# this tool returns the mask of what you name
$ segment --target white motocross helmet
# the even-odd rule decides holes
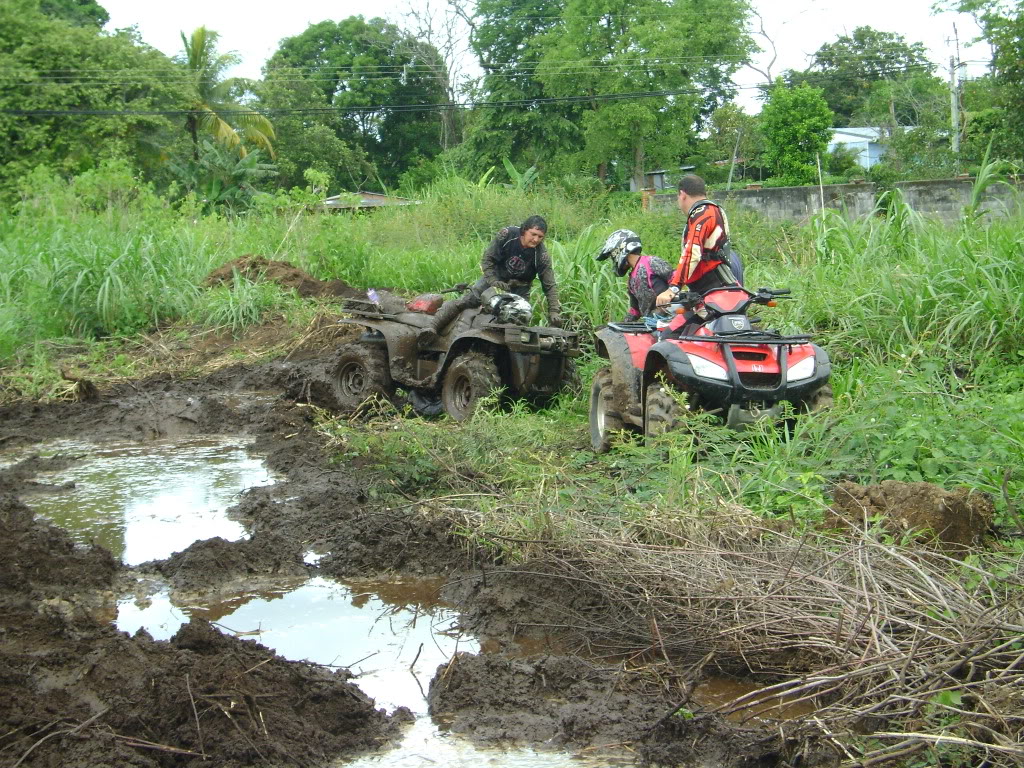
[[[500,293],[489,289],[489,293],[493,294],[488,298],[484,296],[486,305],[498,323],[525,326],[531,325],[533,310],[532,306],[527,300],[516,294],[510,293]]]
[[[620,229],[615,231],[609,236],[595,260],[599,261],[610,258],[613,262],[616,274],[621,277],[625,275],[629,268],[627,256],[631,253],[642,252],[642,245],[639,235],[629,229]]]

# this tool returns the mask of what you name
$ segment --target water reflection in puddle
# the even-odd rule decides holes
[[[118,603],[117,628],[132,633],[143,627],[156,639],[169,639],[192,616],[204,617],[226,632],[259,642],[285,658],[350,668],[358,686],[386,710],[405,705],[417,716],[399,747],[340,766],[420,766],[534,768],[605,766],[616,763],[577,758],[564,752],[482,749],[440,730],[427,714],[426,690],[438,666],[459,650],[479,651],[478,641],[452,631],[455,614],[435,602],[439,584],[430,582],[343,584],[315,577],[206,602],[177,603],[166,591],[143,599],[128,599]],[[261,461],[250,456],[240,440],[204,440],[96,445],[72,442],[56,443],[30,451],[44,457],[62,454],[80,458],[71,467],[37,476],[40,483],[75,485],[28,494],[24,498],[36,513],[65,528],[77,542],[102,544],[128,565],[165,558],[197,541],[217,536],[233,541],[245,536],[243,528],[224,514],[242,490],[275,482]],[[0,467],[22,460],[28,453],[0,455]]]
[[[190,440],[192,441],[105,444],[101,446],[70,442],[56,443],[35,451],[44,457],[59,454],[81,457],[71,466],[59,471],[43,473],[36,478],[39,482],[60,485],[74,482],[74,488],[27,495],[24,500],[37,514],[65,528],[77,542],[101,544],[128,565],[167,557],[199,540],[218,537],[231,541],[245,537],[243,526],[227,517],[224,510],[237,502],[238,494],[248,488],[272,484],[274,480],[261,460],[248,455],[244,441],[220,439]]]
[[[480,749],[462,739],[443,733],[427,715],[426,691],[436,670],[458,651],[478,652],[479,642],[452,629],[457,615],[435,602],[439,582],[356,582],[344,585],[318,577],[295,586],[236,596],[214,603],[175,606],[167,594],[159,595],[141,606],[132,601],[121,602],[116,626],[130,633],[144,626],[156,639],[168,639],[191,615],[206,618],[222,630],[266,645],[285,658],[348,668],[356,675],[354,682],[381,707],[390,711],[403,705],[417,716],[398,748],[345,765],[366,766],[427,766],[442,763],[454,768],[487,765],[525,768],[610,765],[606,762],[583,761],[568,754],[521,749],[510,751]]]

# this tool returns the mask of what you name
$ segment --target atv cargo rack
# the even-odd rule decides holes
[[[782,336],[778,334],[761,331],[739,331],[735,333],[710,335],[705,336],[677,335],[664,329],[660,331],[653,329],[645,323],[608,323],[606,327],[617,332],[638,334],[643,333],[663,333],[663,339],[696,342],[710,342],[724,344],[741,345],[758,344],[783,346],[793,344],[800,344],[810,342],[813,337],[809,335]]]

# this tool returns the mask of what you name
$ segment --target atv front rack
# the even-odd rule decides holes
[[[693,342],[710,342],[719,344],[740,345],[770,345],[785,346],[795,344],[803,344],[811,341],[812,337],[808,335],[801,335],[784,337],[777,335],[766,335],[762,333],[750,334],[738,334],[702,336],[682,335],[678,336],[672,335],[667,336],[665,340],[673,340]]]
[[[783,346],[787,345],[809,343],[813,338],[809,335],[782,336],[778,334],[761,331],[740,331],[736,333],[703,336],[685,335],[676,335],[672,332],[660,331],[653,329],[645,323],[624,323],[608,323],[607,327],[615,332],[636,334],[657,333],[662,334],[662,339],[695,342],[709,342],[721,344],[742,345],[758,344]]]

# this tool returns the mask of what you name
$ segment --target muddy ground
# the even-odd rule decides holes
[[[697,681],[673,669],[588,660],[556,649],[576,647],[577,638],[533,630],[536,654],[526,656],[513,641],[532,634],[526,627],[557,626],[564,609],[557,601],[587,599],[469,551],[447,521],[421,513],[415,504],[394,510],[372,500],[371,488],[385,479],[355,464],[338,463],[312,427],[313,409],[299,399],[312,379],[324,395],[334,340],[320,335],[320,342],[260,364],[217,368],[201,376],[161,376],[80,390],[89,395],[77,402],[11,404],[0,408],[0,449],[24,448],[54,438],[147,440],[190,435],[247,434],[284,482],[246,492],[232,514],[252,532],[251,540],[230,543],[217,539],[199,542],[170,558],[127,570],[103,549],[74,546],[64,532],[34,518],[25,501],[48,488],[36,476],[76,458],[29,459],[0,472],[0,766],[277,766],[318,766],[394,743],[410,713],[378,710],[343,671],[284,660],[257,643],[224,634],[195,618],[168,641],[155,641],[142,630],[132,637],[113,628],[115,599],[139,577],[167,582],[173,590],[207,593],[251,585],[268,576],[318,574],[340,578],[403,575],[442,577],[445,597],[460,610],[464,627],[486,639],[487,654],[459,654],[438,670],[429,690],[430,713],[448,728],[482,743],[513,743],[621,755],[665,765],[766,766],[794,764],[796,747],[782,742],[777,730],[745,729],[708,714],[685,719],[674,715]],[[309,550],[324,554],[315,567],[302,561]]]

